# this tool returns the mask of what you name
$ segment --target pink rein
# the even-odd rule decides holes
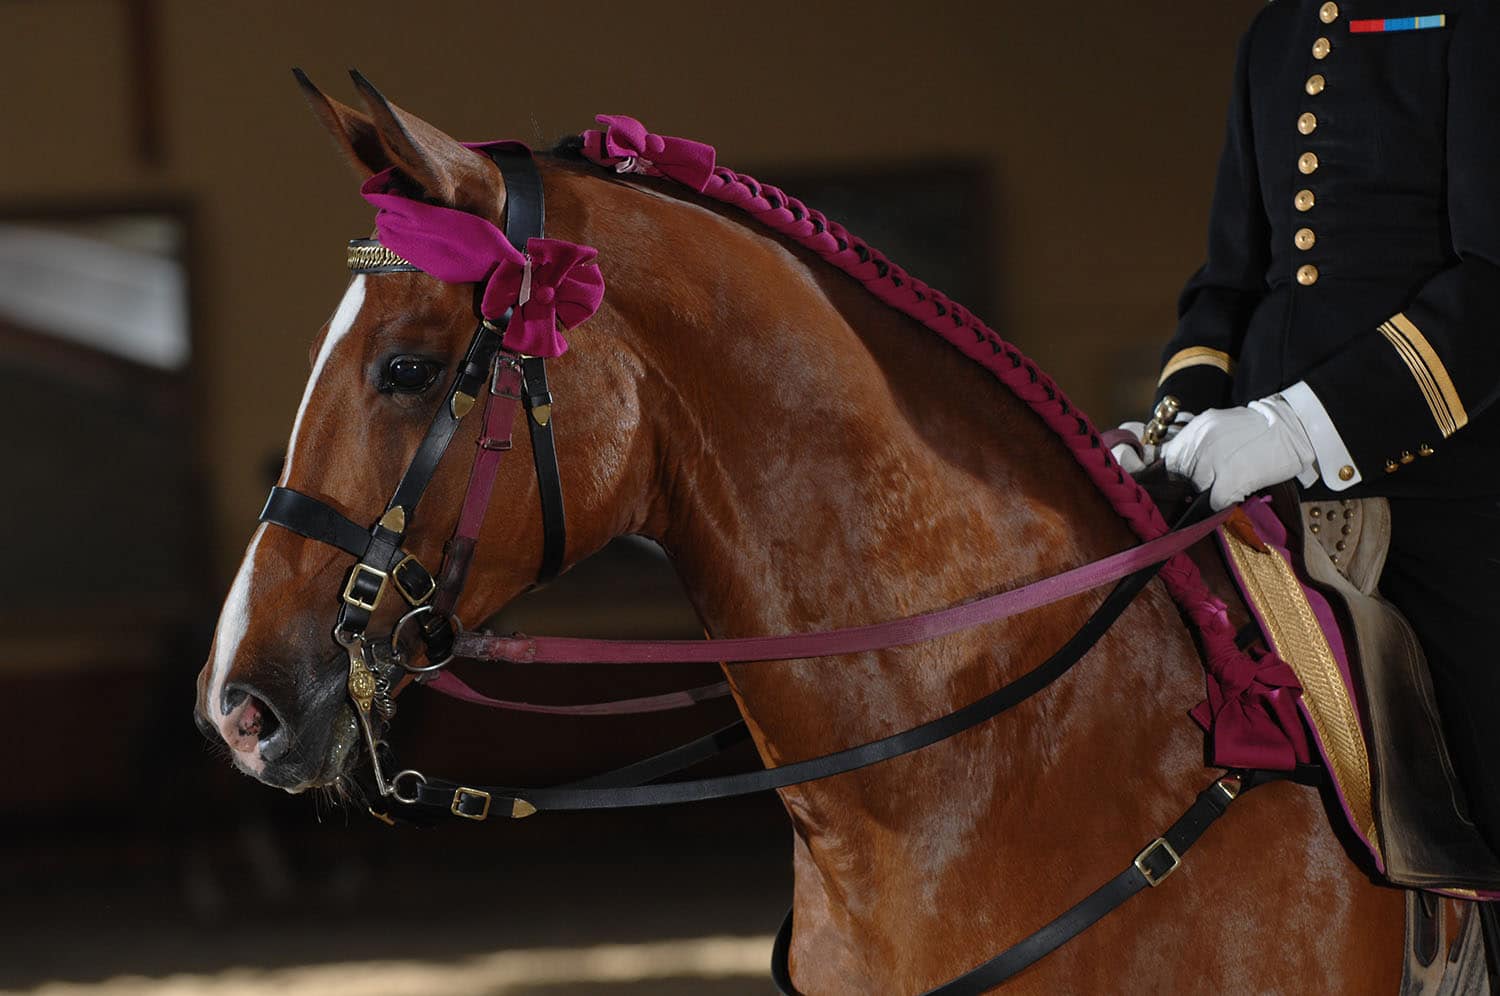
[[[1021,614],[1116,581],[1143,568],[1165,561],[1212,533],[1233,511],[1226,509],[1205,520],[1105,558],[1021,587],[944,609],[875,624],[804,634],[712,640],[612,640],[560,637],[503,636],[481,633],[464,633],[458,637],[454,650],[457,657],[531,664],[582,662],[628,664],[740,662],[798,659],[873,651],[928,641]]]

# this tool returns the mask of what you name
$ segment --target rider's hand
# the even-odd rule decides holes
[[[1306,430],[1291,406],[1278,394],[1241,407],[1203,412],[1183,431],[1160,448],[1168,471],[1190,478],[1198,491],[1210,491],[1210,503],[1215,510],[1240,502],[1252,492],[1295,478],[1307,485],[1317,480],[1317,458]]]
[[[1140,456],[1135,448],[1126,443],[1117,444],[1111,451],[1115,458],[1127,473],[1136,474],[1157,460],[1160,447],[1142,442]],[[1193,412],[1179,412],[1166,431],[1166,440],[1172,440],[1193,417]],[[1131,433],[1138,441],[1142,440],[1145,424],[1138,421],[1127,421],[1120,424],[1119,429]]]

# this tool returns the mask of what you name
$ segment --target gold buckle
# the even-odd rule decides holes
[[[351,572],[343,593],[343,601],[350,606],[373,612],[378,606],[383,596],[388,578],[388,573],[358,562]],[[375,595],[371,601],[365,602],[353,594],[354,585],[362,571],[376,576],[379,580],[379,586]]]
[[[414,595],[403,583],[400,576],[402,570],[409,562],[415,563],[425,571],[425,569],[413,554],[407,554],[390,572],[391,579],[403,597],[413,606],[420,606],[430,599],[436,591],[436,580],[427,572],[431,585],[428,591],[419,598]]]
[[[491,794],[485,791],[466,787],[460,787],[454,791],[453,800],[449,810],[455,815],[469,820],[480,821],[486,820],[490,810],[491,802]],[[467,798],[478,798],[483,800],[483,809],[477,814],[472,814],[461,809],[461,803]]]
[[[1150,886],[1154,888],[1172,874],[1181,864],[1181,857],[1165,838],[1157,838],[1138,854],[1134,861],[1134,866],[1142,875]],[[1159,849],[1164,850],[1171,860],[1171,866],[1157,876],[1146,863],[1147,858]]]

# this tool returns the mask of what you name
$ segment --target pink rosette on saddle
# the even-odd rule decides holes
[[[381,243],[433,277],[449,283],[482,283],[481,315],[494,322],[513,309],[502,340],[505,350],[534,356],[556,357],[569,348],[558,328],[570,329],[594,315],[603,300],[604,282],[595,260],[598,252],[591,247],[554,239],[529,239],[524,254],[511,245],[501,230],[487,219],[455,209],[430,204],[387,192],[392,171],[388,170],[371,177],[360,189],[365,200],[378,208],[376,224]]]
[[[596,120],[605,130],[587,130],[582,134],[584,155],[598,164],[611,167],[622,173],[633,173],[670,178],[702,193],[715,169],[716,152],[712,146],[687,139],[651,134],[640,121],[626,115],[597,115]]]

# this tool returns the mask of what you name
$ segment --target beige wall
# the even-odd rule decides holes
[[[1175,294],[1200,254],[1235,42],[1261,0],[1184,4],[1004,2],[713,3],[666,0],[465,3],[369,0],[359,3],[161,1],[159,15],[167,157],[160,169],[135,162],[128,114],[128,65],[123,5],[115,0],[15,0],[0,5],[0,175],[4,200],[178,192],[197,205],[203,440],[218,531],[215,557],[227,574],[259,508],[263,459],[283,445],[306,373],[306,344],[340,296],[342,240],[369,227],[370,213],[298,95],[287,69],[299,64],[329,91],[353,102],[343,68],[355,64],[397,102],[463,138],[518,137],[542,142],[584,127],[598,111],[632,113],[660,131],[712,141],[725,163],[856,163],[865,158],[977,157],[994,164],[994,217],[998,329],[1029,351],[1101,419],[1117,416],[1111,381],[1152,372],[1117,362],[1132,344],[1158,343],[1171,327]]]

